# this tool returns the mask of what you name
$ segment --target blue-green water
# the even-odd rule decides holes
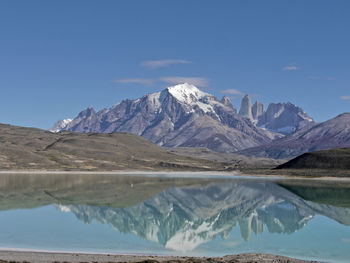
[[[343,185],[319,185],[316,181],[305,185],[299,182],[295,186],[293,181],[283,182],[248,179],[206,179],[146,178],[121,178],[98,176],[75,176],[71,179],[67,176],[52,176],[48,178],[33,175],[29,178],[22,175],[16,178],[9,176],[0,176],[0,247],[4,249],[9,248],[42,250],[137,254],[156,254],[214,256],[250,252],[272,253],[306,259],[313,259],[332,262],[349,262],[350,254],[350,209],[348,205],[348,187]],[[337,207],[338,198],[342,205]],[[336,192],[336,198],[333,190],[339,188]],[[305,198],[304,194],[311,198]]]

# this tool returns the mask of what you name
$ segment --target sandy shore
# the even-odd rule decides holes
[[[155,263],[160,262],[167,263],[186,262],[197,263],[201,262],[222,263],[251,263],[255,262],[270,263],[298,263],[317,262],[315,261],[308,261],[295,259],[276,255],[264,254],[247,254],[229,255],[224,257],[216,258],[194,257],[157,256],[135,255],[94,254],[72,253],[41,252],[19,251],[0,251],[0,263],[31,262],[43,263],[64,262],[78,263],[86,262],[95,263],[104,262],[108,263],[115,262],[134,262]]]

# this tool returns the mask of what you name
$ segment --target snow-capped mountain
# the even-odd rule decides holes
[[[135,100],[125,100],[109,109],[104,109],[98,112],[90,107],[80,113],[61,130],[67,130],[79,132],[97,132],[101,133],[126,132],[140,135],[161,146],[171,147],[180,146],[203,147],[222,152],[231,152],[268,143],[280,135],[271,132],[257,127],[249,120],[239,115],[227,97],[225,97],[220,101],[214,96],[204,92],[192,85],[186,83],[167,88],[160,92],[149,94]]]

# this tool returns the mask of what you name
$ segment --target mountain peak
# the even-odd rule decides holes
[[[222,103],[225,105],[231,105],[231,101],[230,100],[227,96],[223,96],[221,100],[221,104]]]
[[[231,102],[230,98],[226,97],[228,96],[223,96],[221,100],[220,101],[222,104],[232,109],[236,112],[238,111],[236,109]]]
[[[203,97],[210,95],[204,92],[203,92],[195,86],[191,84],[187,83],[182,83],[184,84],[180,84],[170,87],[166,88],[172,96],[173,95],[179,102],[182,102],[188,104],[193,104],[193,103],[198,101]]]
[[[84,110],[79,113],[78,118],[79,116],[82,117],[88,117],[92,115],[95,115],[96,113],[93,107],[90,106],[88,107]]]
[[[270,130],[276,131],[283,134],[289,134],[294,132],[300,129],[306,125],[307,126],[310,124],[314,123],[313,119],[307,115],[305,111],[299,107],[289,102],[287,103],[270,103],[264,115],[258,121],[257,126],[264,127]]]

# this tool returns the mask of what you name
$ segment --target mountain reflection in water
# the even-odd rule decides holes
[[[123,233],[133,233],[147,240],[162,244],[166,248],[178,251],[190,251],[202,244],[214,239],[217,235],[225,239],[235,227],[239,227],[242,238],[248,242],[253,232],[257,235],[266,231],[273,233],[285,233],[290,234],[302,228],[316,215],[323,215],[335,220],[344,225],[350,225],[350,208],[338,207],[305,200],[277,184],[271,181],[257,180],[232,180],[222,182],[218,181],[212,182],[208,181],[203,183],[188,182],[183,186],[170,187],[136,205],[121,208],[104,205],[93,205],[61,203],[55,206],[62,211],[74,213],[77,218],[87,223],[97,220],[102,223],[106,223]],[[132,191],[132,183],[125,186]]]

